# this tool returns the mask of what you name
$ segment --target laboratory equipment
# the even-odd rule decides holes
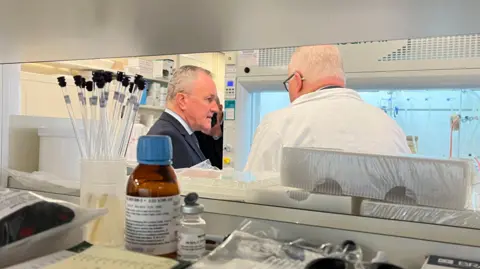
[[[201,214],[203,213],[204,209],[203,205],[197,203],[198,199],[198,194],[194,193],[188,193],[184,199],[184,205],[182,205],[182,216],[180,219],[180,225],[178,233],[178,259],[186,261],[196,261],[204,255],[206,250],[206,223]]]
[[[74,77],[81,113],[83,128],[79,129],[71,104],[71,99],[66,90],[66,82],[65,77],[58,77],[57,79],[64,95],[65,102],[82,158],[80,168],[80,201],[83,206],[95,208],[108,208],[110,213],[89,225],[85,231],[85,239],[92,243],[110,246],[118,246],[123,245],[123,225],[117,225],[124,222],[124,193],[126,174],[126,165],[124,159],[132,131],[135,117],[139,107],[139,98],[146,85],[142,76],[136,75],[133,82],[129,84],[129,78],[122,72],[117,73],[114,80],[113,73],[101,71],[92,71],[91,81],[79,76]],[[110,86],[112,82],[117,84],[112,98],[110,98]],[[113,113],[109,113],[109,109],[113,109]],[[126,96],[127,102],[123,103]]]
[[[421,268],[422,269],[444,269],[455,268],[459,269],[464,268],[476,268],[480,267],[480,263],[479,261],[475,261],[447,256],[434,255],[430,255],[426,258],[425,262]]]
[[[80,133],[81,131],[78,125],[71,104],[71,99],[68,93],[65,89],[67,85],[64,77],[58,77],[59,84],[64,94],[65,103],[69,114],[82,157],[88,159],[113,159],[124,158],[125,156],[132,130],[139,106],[139,102],[142,92],[146,87],[146,83],[142,76],[138,75],[134,76],[134,82],[129,83],[130,78],[122,72],[117,73],[114,81],[112,72],[94,71],[90,81],[86,81],[82,76],[75,76],[74,79],[78,94],[78,100],[81,107],[81,115],[83,126],[83,137]],[[113,82],[117,84],[113,94],[113,98],[109,99],[110,93],[110,86]],[[113,107],[113,112],[108,110]]]
[[[172,161],[172,145],[170,137],[166,136],[141,136],[138,142],[137,151],[137,159],[139,164],[130,175],[126,189],[125,220],[125,246],[128,250],[140,252],[148,254],[165,256],[175,258],[177,253],[177,245],[178,219],[180,215],[180,192],[175,173],[171,165]]]
[[[280,177],[282,185],[304,189],[311,192],[335,195],[342,195],[369,198],[388,201],[403,204],[414,204],[437,207],[462,210],[470,205],[472,183],[474,179],[473,168],[470,160],[460,160],[439,159],[403,156],[393,156],[361,153],[357,153],[320,149],[283,147]]]
[[[122,246],[124,242],[124,221],[125,209],[124,204],[126,177],[126,163],[122,160],[110,160],[82,159],[80,167],[80,204],[89,208],[103,208],[108,209],[108,214],[87,225],[84,231],[84,239],[88,242],[93,244],[114,247]]]

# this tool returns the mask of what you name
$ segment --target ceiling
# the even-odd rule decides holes
[[[389,40],[433,36],[480,33],[480,0],[437,0],[433,2],[413,0],[373,0],[369,1],[347,0],[342,1],[332,0],[317,1],[313,0],[261,0],[224,1],[212,0],[80,0],[2,0],[0,4],[0,63],[28,62],[137,56],[166,55],[184,53],[239,50],[246,49],[376,40]]]

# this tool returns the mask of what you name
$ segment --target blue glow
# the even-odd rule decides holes
[[[234,82],[232,81],[227,81],[227,87],[233,87],[234,86]]]
[[[453,132],[453,157],[469,158],[469,155],[480,156],[480,144],[477,140],[480,133],[480,90],[478,89],[464,91],[459,89],[444,89],[440,90],[434,89],[396,90],[385,89],[372,91],[358,91],[364,101],[380,108],[397,122],[403,129],[406,135],[418,136],[418,154],[426,156],[448,157],[450,133],[450,119],[453,114],[460,114],[462,119],[460,132]],[[289,106],[289,97],[287,91],[277,92],[260,92],[259,116],[260,120],[268,113]]]

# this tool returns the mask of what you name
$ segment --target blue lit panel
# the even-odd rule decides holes
[[[478,138],[480,134],[480,89],[469,90],[451,89],[425,89],[407,90],[375,89],[375,91],[359,91],[360,95],[365,102],[380,108],[391,117],[400,125],[407,136],[418,136],[418,142],[415,146],[419,155],[431,157],[449,157],[450,137],[452,135],[452,157],[469,158],[473,156],[480,156],[480,142]],[[283,92],[261,92],[260,104],[258,111],[260,120],[268,113],[289,106],[288,92]],[[451,132],[451,119],[452,115],[461,115],[460,130]]]
[[[234,86],[234,82],[232,81],[227,81],[227,87],[233,87]]]

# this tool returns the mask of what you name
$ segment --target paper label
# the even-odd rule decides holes
[[[113,269],[125,268],[132,269],[161,269],[172,268],[180,263],[172,259],[145,255],[124,250],[113,248],[98,246],[93,246],[88,249],[78,254],[54,264],[46,267],[41,267],[44,269],[59,269],[90,268]]]
[[[235,120],[235,100],[225,100],[225,106],[224,110],[225,116],[225,120]]]
[[[96,96],[94,96],[90,98],[90,105],[95,106],[96,106],[98,102],[98,97]]]
[[[178,240],[178,247],[177,252],[179,260],[189,261],[193,261],[197,260],[202,257],[205,252],[206,247],[206,243],[205,232],[199,232],[179,233]]]
[[[140,107],[139,103],[134,103],[133,107],[133,111],[135,111],[135,112],[139,110],[139,105]]]
[[[126,209],[125,241],[126,249],[133,251],[154,255],[160,255],[175,252],[177,249],[177,242],[178,220],[180,209],[180,195],[164,197],[142,197],[126,196]]]
[[[464,269],[473,268],[480,268],[480,262],[476,261],[472,261],[453,258],[446,257],[442,257],[433,255],[428,257],[427,261],[422,267],[422,269],[444,268],[466,268]]]
[[[105,108],[106,106],[106,104],[107,100],[103,97],[101,97],[100,99],[99,106],[100,104],[100,108]]]
[[[28,192],[24,191],[14,191],[7,189],[0,189],[0,219],[1,219],[25,207],[29,206],[38,202],[42,201],[41,199],[34,195]]]
[[[64,99],[66,104],[71,104],[70,96],[68,95],[64,95]]]
[[[119,97],[119,102],[123,104],[125,98],[125,94],[121,93]]]
[[[5,269],[38,269],[45,268],[46,266],[54,264],[66,259],[70,257],[75,255],[76,253],[68,251],[61,251],[52,254],[31,260],[14,266],[8,267]]]

